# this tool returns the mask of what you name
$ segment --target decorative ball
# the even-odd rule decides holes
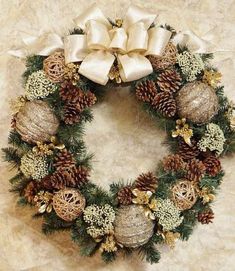
[[[32,179],[39,180],[48,175],[48,164],[45,156],[40,156],[32,152],[28,152],[21,158],[21,162],[20,169],[24,175],[28,178],[31,177]]]
[[[40,70],[33,73],[28,77],[25,87],[25,94],[28,100],[33,100],[47,97],[50,94],[56,91],[57,87],[57,86],[48,79],[44,71],[42,70]]]
[[[83,211],[85,207],[85,199],[83,195],[81,193],[74,189],[62,189],[64,190],[60,190],[58,193],[57,192],[53,198],[53,207],[57,215],[64,220],[69,222],[74,220],[75,219],[79,216],[80,216]]]
[[[180,180],[171,188],[172,196],[172,200],[178,209],[184,211],[182,210],[187,210],[191,208],[196,203],[197,199],[197,193],[194,184],[188,180]]]
[[[208,123],[212,118],[213,116],[217,114],[218,109],[219,105],[218,102],[218,98],[213,88],[206,84],[198,81],[194,81],[196,82],[189,83],[180,89],[177,95],[176,100],[178,111],[178,113],[181,118],[185,118],[195,123],[200,124]]]
[[[118,209],[114,223],[114,234],[117,242],[125,246],[126,247],[130,247],[135,248],[140,246],[148,242],[153,233],[153,229],[154,225],[153,221],[146,217],[145,212],[142,206],[136,205],[129,205],[127,206],[123,206]]]
[[[52,82],[57,83],[61,82],[63,80],[64,74],[65,61],[64,54],[61,52],[55,52],[44,60],[43,64],[43,68],[47,76]]]
[[[22,139],[30,143],[34,143],[38,141],[42,142],[50,140],[51,136],[55,135],[59,125],[59,122],[53,111],[46,102],[35,100],[37,101],[26,102],[24,106],[19,111],[15,118],[16,123],[15,126],[16,130],[22,137]]]

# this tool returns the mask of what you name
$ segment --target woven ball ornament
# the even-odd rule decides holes
[[[126,247],[131,247],[133,248],[138,247],[146,243],[152,235],[153,231],[154,223],[150,219],[146,217],[145,212],[142,206],[134,205],[130,205],[126,206],[123,206],[118,209],[114,223],[114,232],[117,242],[121,244]]]
[[[22,139],[30,143],[41,141],[39,142],[49,141],[51,137],[56,134],[58,126],[59,126],[59,122],[53,111],[46,102],[37,100],[35,101],[26,102],[26,103],[20,110],[15,118],[16,123],[15,126],[16,131],[21,135]]]
[[[178,113],[181,118],[185,118],[195,123],[199,124],[208,123],[216,114],[218,110],[218,98],[215,93],[214,89],[208,85],[199,81],[195,81],[187,84],[180,89],[176,98]]]
[[[173,186],[171,190],[172,194],[172,200],[178,209],[184,211],[182,210],[186,210],[191,209],[196,202],[197,200],[197,194],[195,186],[193,183],[193,182],[186,180],[180,180]]]
[[[57,215],[64,220],[69,222],[72,221],[81,215],[85,207],[85,199],[81,193],[74,189],[63,189],[65,190],[61,190],[57,193],[55,195],[53,198],[53,207]]]

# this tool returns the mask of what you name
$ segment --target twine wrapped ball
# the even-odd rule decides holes
[[[130,247],[135,248],[140,246],[148,242],[153,233],[153,229],[154,225],[153,221],[146,217],[145,212],[142,206],[136,205],[128,205],[120,207],[116,215],[114,223],[114,234],[117,241],[119,243],[126,247]]]
[[[64,220],[69,222],[72,221],[82,214],[83,211],[85,207],[85,199],[83,195],[81,193],[74,189],[70,189],[66,188],[66,189],[61,190],[57,193],[55,195],[53,198],[53,207],[57,215]]]
[[[51,137],[56,134],[59,124],[59,122],[53,111],[46,102],[38,100],[26,102],[24,106],[19,111],[15,118],[16,123],[15,126],[16,131],[20,134],[23,140],[30,143],[36,143],[37,141],[42,142],[49,141]]]
[[[176,100],[177,105],[178,113],[181,118],[185,118],[194,123],[198,124],[202,124],[207,123],[217,114],[219,105],[218,102],[218,98],[213,88],[206,84],[198,81],[194,81],[194,82],[186,84],[185,86],[181,88],[177,95]]]
[[[197,199],[197,194],[196,189],[194,185],[191,181],[185,180],[180,180],[171,188],[172,196],[172,200],[178,209],[182,211],[185,210],[191,209],[194,204],[196,203]]]
[[[52,82],[57,83],[61,82],[63,80],[64,74],[65,61],[64,54],[61,52],[55,52],[44,60],[43,64],[43,68],[46,75]]]

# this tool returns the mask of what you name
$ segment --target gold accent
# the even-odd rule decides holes
[[[166,244],[172,249],[175,247],[175,243],[178,238],[179,240],[180,234],[181,233],[176,232],[176,233],[168,231],[169,232],[166,232],[162,233],[162,236]]]
[[[221,82],[222,74],[219,72],[211,70],[206,70],[204,71],[203,82],[206,83],[214,88]]]
[[[70,80],[74,86],[75,85],[76,85],[79,80],[80,80],[80,76],[78,70],[79,72],[80,64],[73,63],[69,63],[65,66],[64,71],[64,79]]]
[[[23,106],[24,108],[25,103],[27,102],[27,98],[26,97],[21,95],[22,96],[17,97],[16,99],[12,99],[10,102],[10,108],[13,113],[14,114],[18,113]]]
[[[117,248],[115,240],[113,235],[108,235],[107,237],[106,235],[105,241],[101,243],[100,250],[101,252],[105,251],[108,252],[112,252],[117,251]]]
[[[109,74],[109,78],[112,82],[113,81],[115,80],[117,84],[123,83],[122,82],[120,75],[120,66],[118,65],[113,65],[110,70]]]
[[[49,213],[51,212],[53,208],[52,206],[53,194],[46,191],[40,191],[34,198],[34,203],[35,201],[37,208],[38,206],[38,212],[41,213],[47,212]]]
[[[45,142],[45,144],[39,141],[36,142],[37,146],[33,147],[33,152],[38,155],[52,155],[54,149],[58,149],[61,150],[65,148],[65,145],[63,144],[59,144],[55,136],[52,136],[51,139],[51,143],[47,144]]]
[[[174,131],[172,131],[172,137],[174,138],[179,136],[183,138],[185,142],[186,143],[190,146],[192,146],[191,142],[191,138],[193,135],[193,130],[189,128],[189,126],[190,125],[186,124],[186,119],[184,118],[180,119],[179,118],[176,122],[176,130]]]
[[[123,24],[123,19],[116,19],[115,22],[115,27],[121,28]]]
[[[203,204],[205,204],[215,200],[215,195],[211,193],[210,194],[210,189],[206,187],[203,187],[201,191],[200,189],[198,192],[199,197],[203,199],[202,200]]]

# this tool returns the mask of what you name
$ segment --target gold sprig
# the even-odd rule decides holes
[[[34,198],[34,203],[35,201],[37,208],[38,206],[38,212],[41,213],[47,212],[49,213],[51,212],[53,207],[52,206],[53,194],[46,191],[40,191]]]
[[[193,145],[191,143],[191,138],[193,135],[193,130],[188,127],[190,126],[186,123],[186,119],[184,118],[180,119],[179,118],[176,122],[176,130],[172,132],[172,137],[174,138],[179,136],[183,138],[186,144],[190,145],[189,146]]]
[[[205,187],[203,187],[201,191],[200,189],[198,192],[199,197],[203,199],[202,200],[203,204],[206,204],[207,203],[215,200],[215,195],[211,193],[211,190],[209,188]]]
[[[212,70],[206,70],[204,71],[203,82],[204,82],[213,87],[213,88],[217,87],[217,85],[221,82],[222,74],[219,72]]]
[[[162,235],[163,238],[165,243],[172,249],[175,247],[175,243],[179,238],[180,237],[180,233],[176,232],[176,233],[169,231],[165,232],[163,232]]]
[[[12,99],[10,102],[10,108],[13,113],[13,114],[17,114],[22,107],[24,106],[27,101],[27,98],[26,97],[21,95],[22,96],[17,97],[16,99]]]
[[[51,139],[51,143],[48,144],[40,142],[36,142],[37,146],[33,147],[33,152],[38,155],[44,156],[45,155],[52,155],[54,149],[58,149],[61,150],[65,148],[65,145],[63,144],[58,143],[58,142],[55,136],[52,136]]]
[[[109,78],[112,82],[113,81],[115,80],[117,84],[120,84],[122,81],[120,75],[120,67],[117,63],[117,65],[114,64],[111,68],[109,74]]]
[[[117,247],[116,244],[113,233],[112,235],[107,235],[104,242],[102,244],[101,242],[100,251],[103,252],[113,252],[117,251]]]
[[[78,70],[79,72],[80,65],[75,63],[69,63],[65,66],[64,71],[64,79],[71,81],[73,85],[76,85],[80,78],[80,76]]]

